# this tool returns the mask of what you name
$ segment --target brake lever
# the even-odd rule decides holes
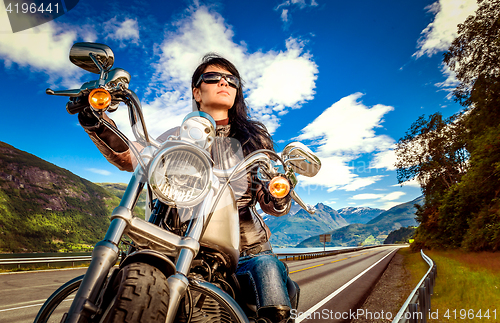
[[[78,97],[82,95],[82,90],[80,89],[63,90],[59,91],[55,91],[49,88],[46,89],[46,94],[59,96]]]

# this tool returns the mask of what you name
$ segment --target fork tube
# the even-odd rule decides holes
[[[186,276],[189,272],[192,262],[196,255],[196,254],[193,250],[186,248],[182,248],[179,252],[176,263],[176,274],[168,277],[167,282],[170,291],[169,298],[169,304],[165,323],[173,323],[175,318],[180,301],[186,292],[189,282]],[[200,207],[193,211],[197,213],[191,224],[189,231],[184,239],[192,239],[199,242],[203,229],[207,214],[211,206],[214,194],[213,190],[210,190],[200,206]]]
[[[92,259],[88,269],[71,305],[65,323],[77,323],[86,322],[90,316],[96,313],[98,309],[95,303],[111,267],[113,267],[118,259],[119,250],[118,245],[125,230],[128,223],[125,218],[112,215],[112,221],[103,240],[97,243],[92,253]],[[124,194],[119,206],[113,212],[113,214],[123,213],[125,209],[128,216],[126,218],[131,218],[131,209],[134,207],[140,192],[144,184],[141,181],[143,174],[138,166]]]
[[[199,241],[203,230],[205,220],[213,199],[214,191],[210,190],[200,206],[200,207],[193,211],[198,213],[195,217],[186,236],[194,240]],[[179,255],[176,262],[176,271],[184,275],[188,275],[191,265],[192,261],[196,255],[191,249],[184,248],[179,251]]]

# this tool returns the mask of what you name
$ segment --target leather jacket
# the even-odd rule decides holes
[[[255,173],[249,172],[246,179],[230,182],[236,196],[240,222],[240,252],[270,241],[271,232],[261,216],[255,210],[254,206],[257,201],[263,212],[275,216],[281,216],[289,212],[291,200],[290,194],[280,199],[275,198],[267,191],[267,183],[262,183]],[[135,166],[135,161],[128,147],[107,128],[86,127],[81,121],[83,127],[97,147],[107,160],[121,170],[132,172]],[[238,149],[231,148],[227,143],[230,125],[218,125],[216,129],[216,137],[212,149],[212,157],[217,168],[226,169],[236,164],[242,157],[241,148],[239,157],[237,153]],[[179,127],[170,130],[158,137],[158,141],[163,142],[171,135],[178,135]],[[106,116],[107,121],[113,121]]]

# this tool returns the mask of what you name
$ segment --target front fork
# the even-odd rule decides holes
[[[192,262],[196,255],[196,254],[192,249],[186,248],[182,248],[179,252],[176,263],[176,274],[173,275],[167,278],[167,283],[169,290],[169,304],[167,313],[165,323],[173,323],[177,313],[178,307],[187,290],[189,283],[187,276],[190,270]],[[212,205],[214,191],[211,189],[198,210],[193,210],[199,214],[193,221],[188,230],[187,236],[196,241],[200,241],[202,234],[205,220]]]
[[[65,323],[84,323],[93,315],[97,313],[99,309],[95,304],[110,270],[118,260],[119,252],[118,246],[123,235],[126,231],[129,222],[119,214],[125,212],[131,216],[131,212],[143,187],[144,177],[139,166],[137,168],[118,207],[113,211],[111,223],[104,239],[95,245],[92,255],[92,260],[68,313]],[[176,264],[176,273],[166,279],[169,290],[169,306],[165,323],[173,323],[181,300],[185,295],[189,282],[187,278],[192,262],[195,257],[197,248],[192,242],[198,242],[201,238],[206,215],[210,210],[214,193],[212,189],[197,210],[198,215],[191,224],[186,237],[182,238],[186,243],[177,243],[178,253]]]
[[[126,220],[119,218],[114,218],[111,222],[104,239],[96,244],[92,253],[92,259],[81,284],[70,307],[65,323],[80,323],[87,322],[89,317],[97,313],[98,309],[96,302],[106,278],[111,268],[116,264],[119,254],[118,246],[127,226]],[[142,168],[137,167],[124,194],[119,206],[114,210],[125,209],[132,210],[144,185]]]

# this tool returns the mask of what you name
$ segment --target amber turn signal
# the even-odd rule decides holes
[[[111,97],[110,93],[106,90],[101,88],[97,88],[93,90],[92,90],[90,94],[89,95],[89,102],[91,106],[95,109],[100,110],[105,109],[110,105],[111,101]]]
[[[276,198],[282,198],[286,196],[289,192],[290,190],[290,186],[289,181],[285,178],[279,176],[274,178],[273,178],[269,184],[269,190],[272,196]]]

